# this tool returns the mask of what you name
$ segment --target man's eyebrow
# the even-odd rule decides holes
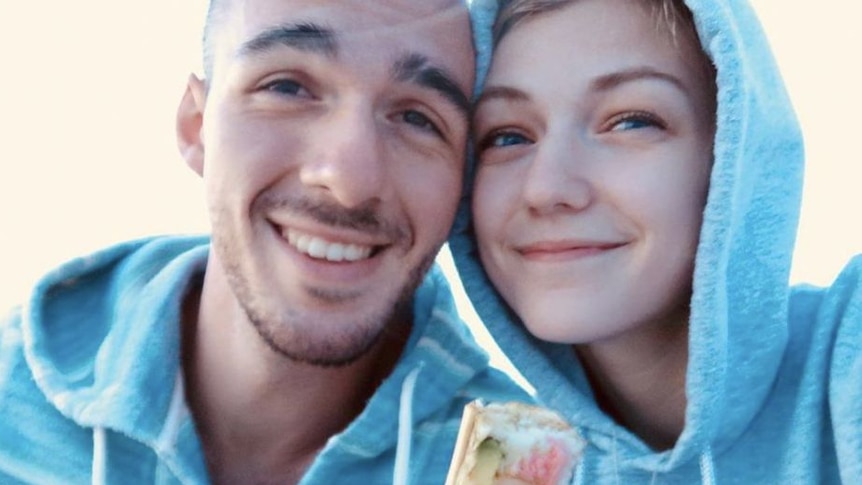
[[[323,54],[330,57],[337,55],[338,47],[334,32],[330,29],[314,23],[307,22],[295,24],[274,26],[261,32],[241,45],[237,52],[239,57],[248,56],[268,51],[281,46],[291,47],[295,49]]]
[[[465,118],[469,116],[470,104],[468,96],[455,82],[453,76],[444,69],[430,64],[428,58],[420,54],[413,53],[402,56],[393,66],[393,77],[400,82],[408,81],[436,91],[455,105]]]
[[[659,80],[664,81],[672,85],[687,95],[690,91],[679,78],[665,72],[646,66],[643,67],[638,67],[630,68],[600,76],[592,81],[590,87],[596,91],[608,91],[626,83],[641,80]]]

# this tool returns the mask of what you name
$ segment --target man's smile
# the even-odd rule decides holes
[[[372,246],[348,243],[330,241],[322,237],[304,233],[295,229],[287,228],[282,228],[282,237],[287,240],[289,244],[300,252],[312,258],[319,259],[323,259],[333,262],[339,262],[343,261],[352,262],[363,260],[369,258],[374,248]]]

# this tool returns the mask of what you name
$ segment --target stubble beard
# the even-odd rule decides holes
[[[247,318],[263,341],[271,350],[290,361],[324,367],[337,367],[351,364],[370,351],[392,325],[408,323],[401,321],[405,315],[409,318],[414,293],[432,264],[442,243],[431,248],[408,273],[401,288],[390,297],[380,302],[372,311],[356,316],[353,322],[326,322],[327,315],[310,313],[302,314],[284,301],[279,304],[266,301],[265,292],[257,292],[248,277],[250,272],[248,266],[243,264],[242,242],[228,231],[215,229],[229,226],[217,223],[221,217],[213,217],[212,245],[217,253],[229,285]],[[313,218],[344,226],[355,227],[365,225],[374,218],[365,211],[355,217],[334,214],[336,210],[330,207],[318,208],[312,211]],[[308,295],[320,302],[321,307],[346,302],[355,297],[349,292],[304,288]],[[309,202],[278,201],[279,205],[309,206]],[[308,332],[308,328],[317,328],[323,325],[329,326],[324,332]],[[261,205],[274,203],[264,200]],[[270,294],[271,299],[279,296]]]

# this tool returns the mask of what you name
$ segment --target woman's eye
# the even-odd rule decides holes
[[[610,131],[625,131],[642,129],[647,128],[651,128],[666,129],[665,124],[658,118],[650,113],[642,112],[628,113],[613,118],[610,123]]]
[[[264,86],[265,90],[279,94],[291,96],[310,96],[310,95],[303,85],[291,79],[279,79],[269,83]]]
[[[484,138],[484,139],[480,145],[480,149],[498,148],[516,145],[527,144],[531,141],[521,134],[510,132],[496,132]]]
[[[406,110],[401,115],[404,122],[430,132],[440,135],[440,131],[434,123],[427,116],[420,112],[415,110]]]

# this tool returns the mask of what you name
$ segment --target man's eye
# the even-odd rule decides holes
[[[616,117],[609,122],[610,131],[625,131],[642,129],[647,128],[651,128],[666,129],[665,124],[657,116],[644,112],[635,112],[633,113],[626,113]]]
[[[409,124],[424,130],[430,131],[439,135],[440,132],[436,125],[425,115],[418,111],[414,110],[405,110],[402,115],[402,120]]]
[[[281,79],[270,82],[264,86],[265,90],[279,94],[294,96],[309,96],[308,92],[303,85],[293,80],[287,79]]]

